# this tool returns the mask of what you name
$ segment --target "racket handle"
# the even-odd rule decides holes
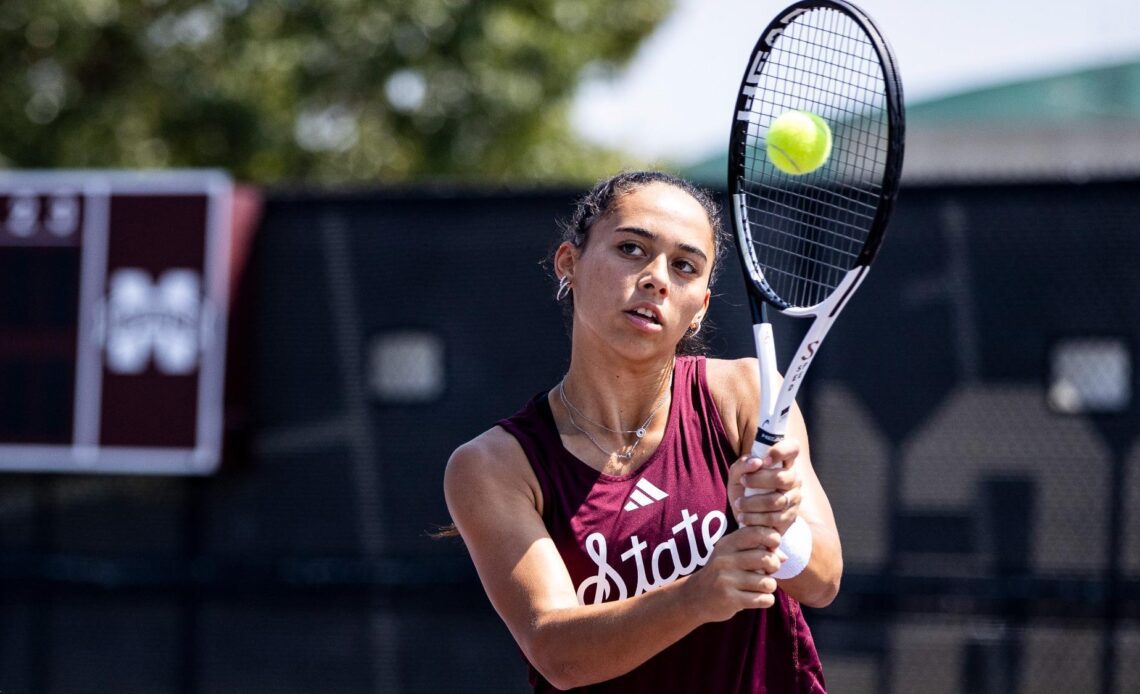
[[[768,432],[765,427],[772,427],[777,404],[777,393],[781,387],[777,382],[776,356],[772,325],[763,318],[763,306],[761,306],[761,315],[762,321],[753,325],[759,371],[759,382],[760,408],[758,421],[759,425],[751,451],[751,456],[760,459],[766,457],[772,445],[778,442],[783,436]],[[751,496],[760,492],[745,487],[745,494]]]
[[[768,454],[773,444],[766,443],[758,439],[753,445],[750,452],[751,457],[762,459]]]

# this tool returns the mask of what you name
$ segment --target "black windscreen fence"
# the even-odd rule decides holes
[[[568,342],[545,258],[575,195],[565,191],[396,190],[365,194],[270,192],[234,308],[227,379],[229,444],[223,468],[209,478],[5,474],[0,482],[0,692],[527,692],[525,663],[490,606],[460,542],[429,536],[448,521],[441,477],[449,452],[557,381],[567,366]],[[1140,181],[1069,184],[905,188],[872,273],[827,338],[801,392],[815,464],[835,511],[844,547],[846,577],[834,605],[808,613],[832,691],[850,693],[1078,691],[1116,693],[1140,690],[1140,412],[1136,359],[1140,336]],[[753,352],[747,301],[731,254],[710,311],[713,356],[743,357]],[[778,322],[779,355],[790,356],[799,325]],[[8,403],[40,401],[13,385],[3,396]]]

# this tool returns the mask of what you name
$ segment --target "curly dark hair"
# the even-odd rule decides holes
[[[728,236],[723,226],[720,206],[709,192],[680,177],[660,171],[626,171],[600,181],[576,202],[574,210],[570,217],[561,223],[562,232],[557,246],[566,241],[580,249],[586,248],[593,225],[611,212],[616,202],[626,195],[653,183],[667,184],[685,192],[700,204],[706,214],[713,233],[714,253],[709,284],[710,290],[720,273],[721,261],[728,245]],[[706,317],[699,334],[688,331],[678,344],[676,351],[677,355],[704,354],[708,349],[704,339],[711,327]],[[573,306],[573,291],[561,302],[568,335],[572,330]],[[552,267],[553,251],[548,261]]]

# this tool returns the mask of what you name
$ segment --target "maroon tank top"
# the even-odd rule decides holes
[[[581,604],[624,599],[669,583],[705,565],[718,538],[738,527],[727,507],[726,472],[736,457],[708,389],[704,357],[679,357],[676,362],[668,423],[659,446],[634,473],[621,477],[602,474],[568,452],[563,446],[545,393],[539,394],[518,413],[497,423],[520,442],[542,488],[544,522],[568,569]],[[725,622],[704,624],[626,675],[574,691],[622,693],[698,692],[772,694],[824,692],[824,679],[814,643],[797,602],[778,589],[776,604],[771,609],[744,610]],[[532,666],[529,676],[536,692],[557,692]]]

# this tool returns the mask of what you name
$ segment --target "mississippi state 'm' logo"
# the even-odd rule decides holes
[[[196,271],[187,269],[171,269],[164,272],[155,283],[147,271],[135,268],[117,269],[111,276],[108,292],[102,307],[98,332],[106,355],[107,368],[112,372],[122,374],[138,374],[145,371],[152,359],[158,372],[169,375],[184,375],[192,373],[198,368],[199,356],[208,335],[204,327],[207,312],[203,303],[200,274]]]

